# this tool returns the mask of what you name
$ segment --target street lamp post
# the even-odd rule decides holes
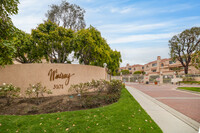
[[[105,81],[107,78],[107,70],[106,69],[107,65],[108,64],[104,63],[103,64],[105,71]]]

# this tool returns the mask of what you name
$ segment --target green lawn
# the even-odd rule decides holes
[[[200,87],[178,87],[178,89],[188,90],[191,91],[200,92]]]
[[[180,83],[187,84],[200,84],[200,81],[180,81]]]
[[[87,110],[76,111],[66,112],[47,114],[38,115],[18,116],[0,116],[0,133],[8,132],[12,133],[16,132],[23,133],[40,133],[45,132],[50,133],[75,132],[75,133],[82,132],[80,133],[86,132],[97,133],[95,132],[108,133],[117,133],[121,132],[124,133],[131,132],[138,133],[136,132],[147,133],[157,133],[162,132],[161,130],[150,117],[141,107],[133,97],[129,93],[126,89],[123,89],[121,97],[118,102],[111,105],[99,108]]]

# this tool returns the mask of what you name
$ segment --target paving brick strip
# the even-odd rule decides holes
[[[180,86],[168,84],[160,85],[148,85],[140,84],[128,83],[127,85],[135,88],[150,96],[159,101],[165,104],[179,112],[198,122],[200,122],[200,94],[196,94],[184,91],[178,90],[175,89],[178,87],[180,87]],[[181,87],[183,86],[190,86],[188,85],[181,85]]]

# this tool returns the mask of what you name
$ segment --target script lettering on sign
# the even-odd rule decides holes
[[[58,73],[58,72],[57,68],[56,70],[50,69],[49,73],[48,71],[48,76],[50,76],[50,81],[53,81],[57,79],[66,79],[65,82],[66,87],[69,83],[70,79],[74,74],[75,76],[74,72],[72,75],[71,73],[65,74],[61,72],[62,73]]]

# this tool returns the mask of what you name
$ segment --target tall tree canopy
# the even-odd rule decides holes
[[[18,29],[17,29],[15,33],[15,37],[13,39],[13,44],[16,50],[14,55],[16,60],[17,61],[21,63],[30,63],[41,62],[42,54],[41,49],[40,51],[39,47],[30,34],[28,34]]]
[[[188,29],[179,34],[172,37],[171,40],[169,40],[170,55],[173,60],[177,60],[181,62],[181,63],[184,68],[185,75],[186,74],[188,74],[188,67],[191,62],[192,57],[191,56],[197,51],[199,51],[200,47],[200,27],[194,27],[190,29]]]
[[[18,12],[18,8],[17,6],[19,2],[19,0],[0,0],[0,42],[1,44],[3,40],[7,40],[12,36],[14,31],[15,31],[15,29],[11,20],[10,15],[17,14]]]
[[[77,32],[75,39],[74,49],[75,55],[76,58],[79,59],[79,63],[82,64],[82,63],[86,65],[94,65],[103,66],[103,62],[104,63],[107,61],[105,60],[110,60],[110,58],[109,54],[110,48],[106,42],[101,36],[100,32],[93,27],[91,25],[89,28],[85,29],[83,29]]]
[[[75,31],[77,31],[81,29],[85,28],[86,24],[85,23],[84,16],[85,10],[78,6],[78,5],[67,3],[69,2],[63,1],[62,2],[60,5],[56,5],[54,4],[50,6],[50,10],[48,10],[47,14],[46,12],[46,16],[48,19],[49,20],[58,24],[58,25],[62,25],[64,28],[71,29]]]
[[[12,64],[12,60],[14,52],[14,47],[11,45],[10,40],[11,40],[13,35],[15,31],[15,27],[14,27],[10,17],[10,15],[17,14],[18,12],[18,8],[17,6],[19,2],[19,0],[0,0],[0,65],[3,65]]]
[[[14,48],[10,43],[10,41],[6,40],[2,43],[0,43],[0,66],[9,65],[7,64],[12,64],[13,62],[12,58],[13,58],[14,53],[15,49]]]
[[[113,75],[116,75],[118,72],[119,66],[120,68],[120,63],[122,62],[121,55],[121,53],[115,50],[116,51],[111,50],[110,53],[111,61],[110,61],[106,64],[108,64],[108,69],[110,70],[109,73]]]
[[[49,20],[50,21],[46,21],[38,26],[37,28],[32,30],[32,35],[34,39],[39,46],[40,48],[43,52],[43,54],[47,61],[51,60],[49,61],[52,63],[64,63],[68,61],[68,55],[72,52],[73,48],[72,41],[73,41],[74,33],[71,29],[66,29],[62,27],[60,27],[55,23],[54,23]]]
[[[101,34],[98,30],[91,26],[89,28],[80,30],[76,34],[74,44],[74,56],[78,59],[80,64],[91,65],[99,66],[103,66],[104,63],[107,63],[110,74],[112,74],[116,72],[116,71],[119,67],[121,60],[121,56],[120,52],[116,51],[113,51],[109,46],[106,41],[101,35]]]

